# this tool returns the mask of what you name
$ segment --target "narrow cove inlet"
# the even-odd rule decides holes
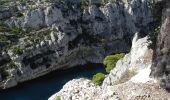
[[[34,80],[29,81],[24,83],[22,83],[16,87],[1,91],[0,92],[0,100],[46,100],[53,94],[57,92],[61,89],[64,84],[73,79],[80,78],[85,78],[90,79],[94,76],[93,75],[99,72],[106,73],[103,65],[101,64],[86,64],[88,65],[81,66],[77,66],[70,69],[64,70],[55,71],[39,78]]]
[[[170,100],[170,0],[0,0],[0,100]]]

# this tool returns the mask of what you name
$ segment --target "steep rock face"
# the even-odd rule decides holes
[[[26,15],[23,22],[22,23],[24,24],[20,24],[24,26],[22,27],[31,27],[37,29],[39,29],[44,26],[44,21],[45,23],[44,18],[45,20],[44,15],[44,14],[43,10],[39,8],[39,9],[34,10],[26,14]]]
[[[113,85],[117,83],[117,81],[119,81],[123,74],[129,71],[136,71],[140,70],[149,66],[151,66],[152,56],[152,50],[148,49],[148,44],[147,37],[139,39],[138,34],[135,34],[135,37],[133,38],[132,47],[130,53],[126,54],[124,58],[119,60],[116,65],[116,67],[112,70],[111,70],[109,74],[105,79],[103,83],[103,87],[105,87],[109,85]]]
[[[51,25],[52,27],[52,24],[60,22],[64,22],[64,18],[63,18],[61,10],[55,7],[47,7],[45,11],[45,19],[46,25],[50,27]]]
[[[103,82],[103,86],[99,86],[86,79],[76,79],[72,80],[65,84],[61,90],[55,94],[50,97],[49,100],[54,100],[58,98],[62,99],[60,100],[66,100],[64,99],[71,100],[121,100],[146,100],[165,99],[169,99],[170,97],[169,93],[164,90],[164,89],[160,88],[159,84],[154,80],[148,77],[151,71],[150,67],[152,58],[152,51],[147,48],[148,44],[147,41],[147,37],[142,38],[138,39],[136,34],[135,38],[133,40],[133,45],[131,49],[131,52],[124,57],[124,58],[119,60],[116,65],[115,69],[113,69]],[[123,83],[119,83],[116,85],[113,83],[119,79],[120,79],[119,76],[123,75],[124,72],[128,70],[134,70],[135,68],[138,73],[129,80]],[[121,66],[120,67],[120,62],[122,62]],[[135,58],[134,54],[135,55],[137,56]],[[127,58],[128,59],[130,60],[128,62]],[[138,56],[135,54],[139,54]],[[121,69],[123,70],[118,70]],[[128,76],[123,76],[126,77]]]
[[[157,44],[156,49],[154,51],[153,63],[152,67],[152,71],[151,76],[159,78],[163,78],[160,83],[164,88],[168,88],[168,89],[170,88],[168,84],[169,84],[169,79],[170,79],[169,75],[170,71],[170,52],[169,54],[170,46],[170,33],[169,35],[170,31],[170,1],[168,0],[166,0],[165,5],[163,11],[162,17],[162,21],[161,30],[159,34],[158,33]]]
[[[137,32],[144,34],[148,31],[150,27],[148,25],[152,22],[152,18],[151,11],[148,6],[148,0],[133,0],[126,2],[122,1],[118,1],[101,6],[100,6],[94,2],[92,5],[85,6],[80,4],[80,2],[68,1],[61,3],[53,1],[53,2],[46,3],[39,1],[34,4],[36,5],[25,5],[19,4],[18,7],[22,13],[24,12],[22,17],[12,17],[5,22],[9,28],[21,28],[25,30],[25,33],[19,35],[20,39],[17,40],[17,44],[13,46],[8,50],[4,50],[9,57],[9,62],[0,65],[2,69],[5,69],[5,72],[1,73],[3,77],[0,85],[2,89],[3,88],[8,88],[13,86],[23,81],[30,80],[43,75],[57,69],[64,69],[72,67],[79,64],[84,64],[89,62],[94,63],[101,63],[105,55],[113,53],[122,52],[126,52],[130,50],[132,36]],[[6,32],[5,34],[11,34],[10,32]],[[6,69],[6,66],[10,67],[10,69]],[[29,7],[29,11],[25,10]]]

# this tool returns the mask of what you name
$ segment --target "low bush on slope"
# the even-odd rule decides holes
[[[97,74],[93,76],[92,81],[96,83],[97,85],[101,85],[105,77],[106,76],[102,73],[97,73]]]
[[[110,55],[105,58],[103,62],[103,64],[107,67],[105,69],[107,73],[109,73],[111,69],[112,70],[116,65],[117,61],[125,56],[125,53],[119,53],[121,54]]]

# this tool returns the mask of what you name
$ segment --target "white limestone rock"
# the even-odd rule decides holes
[[[56,42],[57,40],[57,39],[54,32],[51,32],[50,36],[52,41],[52,42]]]
[[[140,95],[151,95],[153,99],[155,94],[151,90],[148,94],[147,90],[136,90],[139,88],[144,88],[149,86],[147,85],[151,85],[154,86],[154,84],[158,84],[153,79],[149,78],[152,53],[147,47],[148,46],[147,37],[142,38],[138,39],[138,34],[135,34],[132,45],[131,52],[117,62],[116,66],[105,79],[102,86],[97,86],[93,84],[86,84],[90,82],[90,81],[86,79],[74,79],[65,84],[61,90],[57,93],[50,97],[49,100],[54,100],[58,97],[59,97],[63,100],[69,100],[73,99],[78,100],[137,100],[134,98],[136,98]],[[123,73],[127,71],[128,70],[134,70],[138,71],[138,74],[134,76],[128,81],[122,84],[114,85],[115,81],[119,80]],[[139,55],[137,54],[140,53]]]
[[[146,68],[151,65],[152,55],[152,51],[148,49],[148,46],[147,37],[146,37],[139,39],[138,38],[138,34],[135,34],[134,38],[133,39],[132,46],[131,50],[129,54],[126,54],[124,58],[119,60],[116,65],[116,67],[112,70],[111,70],[109,75],[108,76],[104,81],[103,83],[103,87],[107,86],[108,85],[114,85],[116,81],[117,81],[121,78],[122,74],[129,70],[134,71],[132,70],[137,71],[138,71],[142,69]]]
[[[70,81],[66,84],[64,85],[62,90],[50,97],[48,100],[55,100],[55,98],[57,98],[58,95],[61,99],[62,100],[96,100],[97,97],[95,96],[101,94],[100,91],[101,93],[101,87],[97,86],[90,80],[85,79],[81,78],[82,79],[74,79]]]

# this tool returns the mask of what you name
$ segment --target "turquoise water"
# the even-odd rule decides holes
[[[91,79],[91,78],[94,74],[98,72],[102,72],[105,73],[104,66],[101,64],[87,64],[89,65],[79,66],[63,71],[64,70],[56,71],[55,71],[47,75],[41,77],[37,79],[23,83],[16,87],[6,90],[0,91],[0,100],[46,100],[52,95],[60,90],[65,83],[75,78],[85,77],[86,78]]]

